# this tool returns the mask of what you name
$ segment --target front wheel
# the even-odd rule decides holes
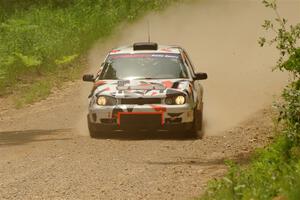
[[[194,113],[194,117],[193,126],[190,132],[190,136],[194,138],[197,138],[202,139],[203,137],[203,111],[201,110],[195,110]]]
[[[98,133],[97,126],[96,128],[95,124],[93,124],[90,120],[89,116],[87,116],[88,125],[89,133],[91,138],[97,138],[99,136]]]

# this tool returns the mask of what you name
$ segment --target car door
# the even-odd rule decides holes
[[[202,110],[203,102],[202,104],[203,94],[203,88],[200,80],[193,80],[192,82],[193,90],[194,100],[197,104],[197,109]],[[184,49],[182,49],[182,54],[184,62],[188,67],[193,77],[195,77],[195,72],[194,67],[188,55]]]

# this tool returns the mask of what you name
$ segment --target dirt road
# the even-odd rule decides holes
[[[88,57],[90,71],[95,71],[106,51],[117,45],[139,41],[144,41],[146,37],[145,27],[149,18],[151,25],[152,40],[164,43],[175,43],[184,46],[191,55],[192,59],[199,70],[208,72],[210,78],[204,83],[205,93],[205,111],[206,135],[203,140],[187,140],[174,135],[165,135],[138,133],[132,133],[125,135],[114,135],[110,138],[98,139],[90,139],[87,135],[84,118],[86,113],[87,95],[91,85],[77,81],[66,85],[63,90],[54,92],[48,99],[20,110],[16,110],[7,105],[6,99],[0,99],[0,199],[189,199],[202,193],[208,180],[221,175],[225,172],[224,159],[233,159],[245,163],[253,148],[263,146],[271,137],[272,125],[270,105],[285,83],[287,75],[280,73],[270,72],[277,54],[271,49],[258,47],[256,40],[262,33],[260,25],[264,19],[272,17],[272,13],[267,11],[258,1],[215,1],[207,0],[184,5],[173,6],[160,14],[150,14],[133,24],[122,26],[119,33],[109,40],[95,45],[91,50]],[[291,22],[300,21],[300,1],[283,1],[280,5],[280,10]]]

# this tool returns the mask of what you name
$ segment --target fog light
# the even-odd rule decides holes
[[[165,101],[166,104],[171,105],[173,104],[173,98],[166,98]]]

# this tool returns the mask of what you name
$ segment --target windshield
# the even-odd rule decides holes
[[[188,78],[188,74],[186,66],[183,63],[180,54],[161,54],[157,53],[155,54],[125,54],[113,55],[108,58],[101,74],[101,79],[113,79],[111,80],[120,79],[169,79],[184,78]]]

